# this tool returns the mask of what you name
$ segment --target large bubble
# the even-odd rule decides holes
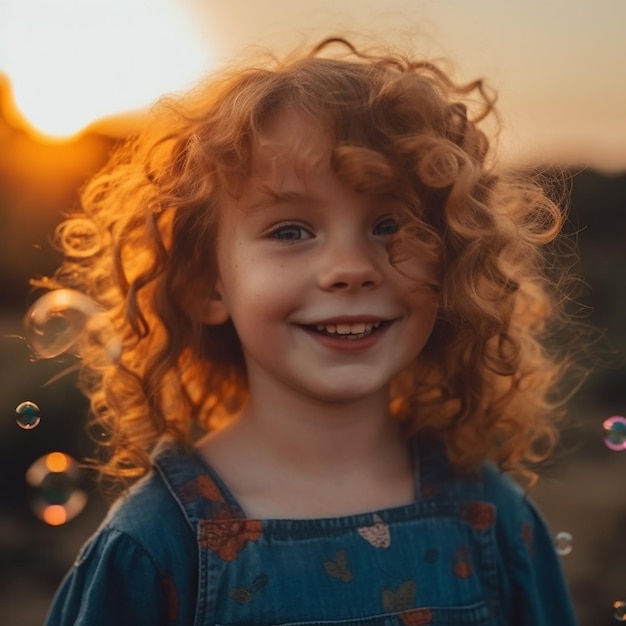
[[[603,423],[603,426],[605,434],[604,439],[605,444],[609,449],[617,451],[622,451],[626,450],[626,418],[621,416],[615,416],[607,418]]]
[[[620,622],[626,622],[626,601],[619,600],[613,603],[613,608],[614,612],[613,614],[615,619]]]
[[[555,541],[555,546],[557,553],[561,556],[565,556],[571,553],[573,549],[573,539],[572,535],[568,532],[563,531],[556,534]]]
[[[89,337],[91,344],[98,343],[104,347],[103,355],[110,361],[116,361],[120,356],[121,344],[111,324],[100,305],[88,296],[78,291],[70,289],[58,289],[47,293],[34,302],[27,312],[24,321],[24,330],[26,339],[33,353],[39,358],[53,358],[72,349],[77,349],[79,343]]]
[[[41,421],[41,412],[38,405],[30,401],[23,401],[16,408],[16,421],[18,425],[21,428],[25,430],[31,430],[37,427]]]
[[[35,515],[50,525],[62,525],[77,516],[85,507],[88,498],[82,487],[82,477],[76,461],[71,456],[59,451],[44,455],[31,464],[26,473],[26,481],[33,490],[31,506]]]

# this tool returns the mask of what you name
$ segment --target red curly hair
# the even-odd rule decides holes
[[[440,269],[440,309],[434,332],[419,359],[393,381],[390,412],[405,424],[407,436],[426,431],[437,434],[446,444],[453,468],[467,472],[488,458],[504,469],[522,471],[551,452],[557,439],[556,423],[565,401],[558,391],[568,369],[568,359],[549,345],[553,332],[567,323],[557,282],[548,276],[546,246],[560,234],[564,213],[530,178],[501,172],[482,126],[494,116],[495,99],[480,80],[459,86],[437,65],[390,52],[363,52],[344,39],[327,39],[310,52],[219,75],[184,98],[159,102],[142,133],[128,141],[83,191],[81,213],[68,216],[57,232],[66,259],[56,276],[56,284],[85,292],[106,310],[122,344],[121,357],[114,363],[101,359],[102,345],[85,343],[81,384],[91,401],[93,421],[108,435],[100,443],[109,452],[96,463],[102,477],[134,479],[149,470],[152,447],[165,435],[190,443],[239,409],[246,400],[246,374],[240,344],[232,323],[207,327],[198,311],[197,293],[209,292],[216,278],[215,247],[220,216],[219,191],[236,192],[250,177],[252,154],[264,123],[278,107],[313,116],[327,129],[332,143],[331,164],[343,181],[364,193],[392,189],[406,207],[402,227],[389,249],[392,264],[415,246],[430,250]]]

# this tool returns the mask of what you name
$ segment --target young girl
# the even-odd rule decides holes
[[[554,422],[564,401],[557,395],[569,362],[548,341],[565,323],[552,265],[548,277],[545,246],[557,237],[563,214],[534,184],[500,171],[481,123],[493,113],[494,101],[480,80],[460,87],[435,65],[396,54],[360,52],[345,40],[331,38],[306,55],[224,74],[183,100],[156,108],[145,133],[128,144],[84,191],[83,214],[70,217],[60,227],[67,260],[57,275],[57,285],[82,290],[107,311],[122,348],[115,359],[96,341],[85,347],[83,384],[104,437],[100,474],[129,486],[81,552],[56,595],[47,625],[307,625],[431,626],[486,625],[566,626],[576,623],[549,532],[533,505],[504,472],[534,478],[530,466],[548,455],[557,440]]]

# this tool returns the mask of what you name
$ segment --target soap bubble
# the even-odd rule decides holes
[[[41,423],[41,413],[38,405],[29,401],[25,401],[16,406],[16,421],[18,425],[21,428],[25,430],[30,430],[35,428]]]
[[[626,418],[621,416],[614,416],[606,419],[603,423],[603,427],[605,432],[604,443],[609,449],[617,451],[622,451],[626,450]]]
[[[33,489],[32,509],[35,515],[50,525],[60,525],[69,521],[78,515],[86,505],[87,497],[85,491],[81,488],[82,478],[76,461],[71,456],[59,451],[49,453],[39,458],[31,464],[26,473],[26,481]]]
[[[57,227],[56,234],[62,249],[70,256],[76,258],[86,258],[94,256],[102,247],[102,239],[96,227],[92,221],[84,218],[76,217],[77,218],[68,219],[63,222]]]
[[[613,614],[616,620],[622,622],[626,622],[626,601],[615,601],[613,604],[614,613]]]
[[[33,353],[40,358],[53,358],[71,349],[88,336],[90,341],[105,347],[104,356],[110,361],[117,361],[121,352],[121,344],[111,324],[100,305],[83,293],[70,289],[58,289],[47,293],[40,298],[30,307],[25,316],[24,325],[26,339]]]
[[[567,532],[560,532],[556,534],[555,541],[555,546],[557,554],[561,556],[565,556],[571,553],[573,549],[573,538],[571,534]]]

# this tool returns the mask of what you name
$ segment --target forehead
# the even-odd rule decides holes
[[[332,144],[330,133],[326,124],[302,113],[279,109],[262,125],[253,154],[252,165],[252,177],[271,186],[292,178],[306,179],[307,173],[324,170],[330,167]]]

